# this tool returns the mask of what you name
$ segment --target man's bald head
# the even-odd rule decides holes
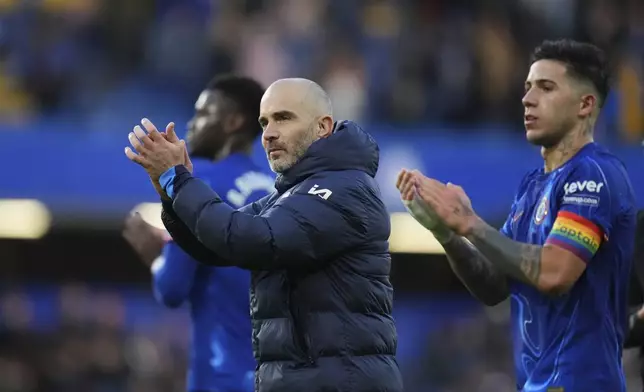
[[[331,101],[325,90],[318,84],[311,80],[303,78],[287,78],[280,79],[271,84],[264,95],[276,95],[282,98],[282,96],[289,98],[294,105],[299,105],[305,111],[314,116],[333,116],[333,110]]]
[[[274,171],[279,172],[286,170],[296,163],[304,154],[310,145],[318,139],[327,137],[331,134],[333,129],[332,104],[327,94],[321,86],[310,80],[302,78],[288,78],[278,80],[269,86],[261,100],[259,122],[264,130],[263,137],[263,142],[270,164]]]

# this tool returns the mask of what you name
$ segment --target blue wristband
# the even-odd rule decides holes
[[[177,166],[170,168],[159,177],[159,182],[161,186],[169,197],[173,198],[181,186],[185,183],[187,179],[193,177],[186,167],[182,165],[177,165]]]
[[[159,182],[162,188],[167,193],[168,197],[173,198],[174,194],[174,182],[176,175],[176,171],[174,166],[163,173],[159,178]]]

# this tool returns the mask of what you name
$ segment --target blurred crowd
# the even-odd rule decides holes
[[[157,325],[138,327],[125,324],[125,309],[121,294],[117,291],[90,291],[85,285],[71,285],[62,288],[50,306],[36,305],[20,291],[8,291],[2,298],[0,305],[1,324],[0,331],[0,392],[148,392],[159,391],[164,392],[185,391],[186,348],[188,325],[179,326],[161,318],[156,318]],[[57,318],[56,322],[52,322],[51,316]]]
[[[0,300],[0,392],[179,392],[185,390],[186,350],[189,337],[187,313],[166,311],[152,301],[150,293],[143,289],[91,289],[87,285],[72,284],[35,295],[16,288],[5,290]],[[452,317],[446,313],[431,315],[434,321],[414,326],[401,315],[399,329],[409,331],[408,336],[399,336],[400,344],[414,348],[416,355],[402,349],[399,356],[408,392],[513,392],[511,353],[507,333],[507,309],[501,307],[489,312],[463,312],[462,316]],[[408,342],[415,335],[421,337],[419,341]],[[129,309],[137,302],[136,309]]]
[[[124,100],[131,104],[167,94],[172,105],[190,107],[201,86],[216,72],[239,71],[269,83],[284,76],[301,76],[316,79],[330,92],[338,117],[397,124],[448,123],[467,125],[487,123],[521,125],[520,101],[530,50],[544,38],[573,37],[592,41],[607,50],[615,66],[617,90],[606,109],[608,121],[627,138],[636,139],[643,131],[644,31],[644,7],[638,0],[490,0],[473,2],[462,0],[305,0],[1,0],[0,5],[0,119],[23,121],[50,114],[84,117],[103,107],[120,108]]]
[[[189,337],[188,314],[180,310],[166,311],[152,300],[150,292],[144,287],[98,287],[82,284],[69,284],[28,290],[18,287],[5,287],[0,298],[0,392],[185,392],[186,351]],[[431,317],[422,323],[412,321],[400,312],[397,317],[399,333],[399,359],[407,392],[514,392],[513,367],[508,329],[508,302],[493,308],[475,310],[455,309],[464,304],[457,299],[444,297],[433,300],[438,307],[414,300],[409,303],[400,300],[395,307]],[[637,359],[634,353],[625,356],[625,366],[632,384],[637,383]]]

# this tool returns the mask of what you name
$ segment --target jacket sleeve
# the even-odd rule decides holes
[[[175,243],[185,252],[195,260],[205,265],[218,266],[230,266],[234,264],[224,259],[204,245],[179,218],[174,210],[172,201],[164,200],[162,203],[162,214],[161,216],[163,224]],[[250,214],[258,214],[262,204],[266,202],[265,198],[241,208],[240,211]]]
[[[259,216],[232,209],[206,184],[183,170],[177,173],[168,194],[173,198],[173,207],[176,215],[208,250],[227,260],[233,265],[250,270],[300,269],[318,269],[341,253],[361,245],[366,241],[369,201],[378,200],[376,195],[367,196],[369,191],[354,180],[336,181],[332,188],[325,184],[324,179],[319,179],[320,187],[313,192],[308,191],[314,182],[302,184],[299,191],[280,198],[265,215]]]

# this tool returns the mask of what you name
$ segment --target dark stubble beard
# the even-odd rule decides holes
[[[550,149],[558,146],[563,141],[568,138],[571,131],[575,126],[574,122],[568,119],[563,121],[557,126],[555,131],[548,133],[537,138],[532,140],[528,139],[529,142],[534,145],[539,146],[546,149]]]
[[[307,129],[301,136],[301,137],[294,141],[293,146],[289,149],[294,152],[288,157],[278,164],[271,163],[271,169],[276,173],[282,173],[290,169],[298,162],[299,162],[306,153],[308,149],[318,138],[315,131],[317,123],[312,123]]]

